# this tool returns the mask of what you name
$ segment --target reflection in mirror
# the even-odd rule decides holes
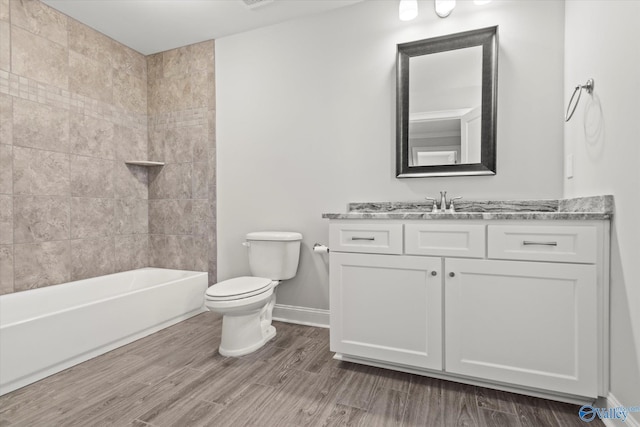
[[[495,175],[495,148],[497,68],[497,26],[462,33],[398,45],[397,126],[397,177],[453,176],[458,175]]]
[[[480,141],[482,65],[482,48],[480,46],[415,57],[410,61],[409,106],[409,148],[411,155],[408,166],[424,166],[448,164],[480,163]]]

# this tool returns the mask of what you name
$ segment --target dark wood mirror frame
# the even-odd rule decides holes
[[[498,26],[487,28],[400,44],[397,47],[397,85],[396,92],[397,100],[396,123],[396,178],[402,178],[456,176],[483,175],[496,175],[497,75],[498,41],[497,31]],[[409,137],[409,62],[412,57],[466,48],[482,46],[481,131],[481,163],[426,166],[410,166]]]

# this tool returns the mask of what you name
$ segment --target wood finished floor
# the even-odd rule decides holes
[[[276,322],[277,337],[253,354],[238,358],[224,358],[217,351],[222,318],[214,313],[205,313],[16,391],[0,397],[0,426],[133,426],[138,427],[159,426],[368,426],[512,426],[516,427],[585,426],[578,416],[578,406],[524,396],[333,360],[329,348],[329,330]],[[594,420],[589,426],[604,426],[599,420]]]

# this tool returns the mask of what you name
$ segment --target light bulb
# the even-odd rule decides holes
[[[456,6],[456,0],[434,0],[434,5],[436,14],[440,17],[444,18],[448,16]]]
[[[417,0],[400,0],[399,7],[399,19],[403,21],[408,21],[412,20],[416,18],[418,14],[418,7]]]

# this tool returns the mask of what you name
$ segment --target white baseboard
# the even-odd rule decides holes
[[[329,316],[329,310],[311,308],[295,306],[276,304],[273,310],[273,320],[310,326],[329,328],[330,319]]]
[[[640,427],[640,420],[639,422],[640,413],[636,412],[629,412],[627,419],[624,422],[620,420],[616,419],[602,419],[603,423],[608,427],[619,427],[623,426],[628,427]],[[606,399],[607,408],[612,408],[625,406],[612,394],[610,392]]]

